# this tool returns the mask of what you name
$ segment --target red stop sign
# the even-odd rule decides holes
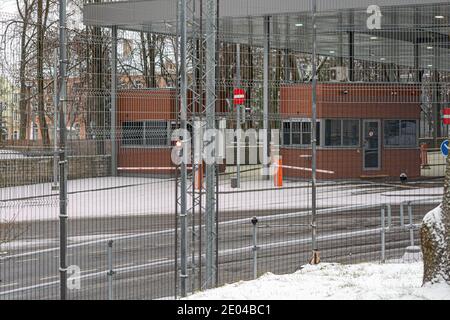
[[[234,105],[243,105],[245,102],[245,90],[241,88],[235,88],[233,94],[233,99]]]

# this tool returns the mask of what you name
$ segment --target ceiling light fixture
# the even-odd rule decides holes
[[[435,18],[438,19],[444,19],[444,16],[440,15],[436,15]]]
[[[302,27],[303,25],[303,23],[296,23],[295,26],[298,27]]]

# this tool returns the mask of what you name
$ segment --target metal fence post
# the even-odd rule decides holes
[[[59,0],[59,15],[60,19],[59,26],[59,69],[60,80],[59,91],[59,119],[59,179],[59,213],[60,257],[59,269],[60,275],[60,300],[67,300],[67,221],[68,217],[67,206],[67,173],[66,144],[66,120],[67,96],[67,65],[66,20],[66,0]]]
[[[217,4],[216,0],[206,0],[206,10],[204,14],[206,24],[205,41],[206,45],[205,54],[205,85],[206,91],[205,98],[206,104],[205,108],[206,120],[206,130],[215,130],[216,84],[216,60],[216,20]],[[206,234],[206,250],[205,259],[206,271],[205,288],[211,288],[215,286],[215,275],[216,271],[215,258],[215,237],[217,236],[215,232],[215,223],[216,219],[215,204],[215,162],[216,153],[213,153],[214,163],[209,163],[206,160],[206,172],[205,176],[206,184],[205,224]],[[211,144],[215,144],[215,137],[213,136],[204,142],[206,147]]]
[[[58,157],[59,159],[58,152],[59,154],[58,145],[58,111],[59,113],[58,107],[59,103],[58,80],[58,68],[59,58],[58,49],[55,49],[54,52],[55,65],[54,66],[54,117],[53,126],[54,130],[53,135],[54,152],[53,157],[53,179],[52,190],[54,191],[59,190],[58,171],[59,171],[58,162]]]
[[[385,209],[383,206],[381,209],[381,262],[384,263],[385,261],[385,231],[386,233],[385,226]]]
[[[108,266],[108,270],[107,274],[108,278],[108,300],[113,300],[113,277],[115,273],[113,269],[113,258],[112,254],[113,246],[113,240],[109,240],[107,243],[107,252]]]
[[[257,277],[257,249],[258,251],[257,242],[257,227],[258,219],[255,217],[253,217],[251,221],[253,226],[253,249],[252,247],[253,253],[253,278],[256,279]]]
[[[240,184],[241,172],[240,168],[241,146],[241,117],[240,119],[241,113],[241,107],[238,103],[236,106],[236,119],[237,141],[237,147],[236,158],[237,156],[236,168],[237,188],[240,188]],[[236,44],[236,88],[240,88],[241,84],[240,75],[241,71],[240,64],[241,64],[240,59],[240,44]]]
[[[183,132],[183,139],[182,144],[183,156],[181,164],[180,183],[180,213],[179,215],[180,221],[180,293],[181,297],[185,297],[187,294],[187,233],[188,228],[187,223],[187,167],[185,151],[186,138],[185,134],[187,130],[187,73],[186,66],[187,54],[186,50],[187,44],[187,16],[186,12],[187,8],[187,0],[179,0],[178,7],[178,13],[180,45],[180,99],[180,125]]]
[[[413,222],[412,209],[411,202],[408,202],[408,208],[409,224],[410,236],[410,240],[411,246],[414,246],[414,229]]]
[[[388,229],[391,228],[392,224],[392,218],[391,213],[392,213],[391,209],[391,205],[390,204],[386,204],[387,214],[387,227]]]
[[[403,227],[404,227],[404,205],[403,201],[400,205],[400,226]]]
[[[311,58],[312,72],[312,98],[311,121],[311,156],[312,154],[311,163],[311,197],[312,195],[311,204],[311,213],[312,211],[311,219],[312,257],[309,263],[313,264],[318,264],[320,261],[320,254],[317,241],[317,221],[316,194],[317,148],[316,134],[317,104],[317,66],[316,62],[317,48],[317,27],[316,23],[317,7],[317,0],[312,0],[312,33],[313,41]]]

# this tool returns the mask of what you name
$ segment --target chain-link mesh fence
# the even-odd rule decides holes
[[[167,1],[158,8],[153,1],[68,3],[64,45],[61,46],[57,4],[52,2],[40,18],[38,8],[24,0],[19,14],[0,14],[0,83],[0,299],[58,299],[64,290],[68,299],[172,299],[222,284],[255,278],[267,272],[292,274],[304,264],[322,262],[355,263],[374,261],[388,263],[401,262],[405,253],[417,254],[418,228],[425,213],[439,204],[442,197],[447,126],[443,124],[449,99],[449,28],[450,6],[444,3],[372,7],[361,6],[333,8],[325,1],[320,2],[315,15],[310,3],[282,1],[276,6],[254,1],[239,9],[234,1]],[[69,277],[65,288],[59,280],[65,276]],[[67,50],[67,59],[62,58],[61,47]]]

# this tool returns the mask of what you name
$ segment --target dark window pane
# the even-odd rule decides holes
[[[400,140],[399,144],[402,146],[416,146],[417,144],[416,125],[416,121],[414,120],[403,120],[401,121],[400,132]]]
[[[328,146],[340,146],[341,144],[341,121],[339,120],[326,120],[325,123],[325,145]]]
[[[145,145],[150,146],[165,146],[168,144],[168,140],[167,121],[145,121]]]
[[[357,120],[343,120],[343,145],[346,146],[354,146],[358,145],[359,141],[359,121]]]
[[[316,129],[316,134],[317,146],[318,146],[322,145],[319,143],[321,142],[320,137],[320,122],[317,122]]]
[[[294,133],[293,131],[292,136],[292,143],[293,145],[297,145],[301,144],[301,133]]]
[[[291,144],[290,137],[290,122],[283,122],[283,145],[289,145]]]
[[[310,133],[311,131],[311,122],[302,122],[302,132],[305,133]]]
[[[384,140],[386,145],[391,146],[398,146],[400,142],[400,141],[399,120],[387,120],[385,121],[384,130]]]
[[[300,133],[301,131],[301,122],[292,122],[291,127],[292,125],[292,132],[295,132]]]
[[[311,133],[303,133],[302,136],[302,144],[305,145],[311,144]]]
[[[290,132],[288,132],[284,131],[283,134],[283,145],[289,145],[291,144],[290,137]]]
[[[131,146],[135,145],[138,146],[143,145],[144,139],[143,122],[132,121],[122,122],[122,145],[126,145]]]

